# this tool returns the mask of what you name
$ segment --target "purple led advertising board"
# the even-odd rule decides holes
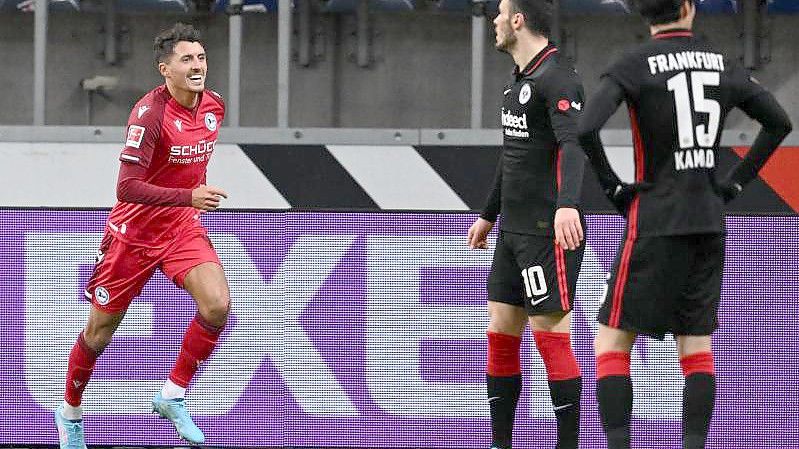
[[[467,250],[464,238],[474,215],[423,213],[272,213],[216,212],[203,217],[228,275],[233,303],[230,321],[213,356],[200,369],[187,395],[187,403],[211,446],[406,448],[486,448],[489,444],[489,423],[484,381],[486,307],[485,279],[491,262],[491,250]],[[709,443],[710,448],[799,448],[799,312],[799,217],[730,217],[720,329],[714,339],[719,390]],[[0,212],[0,307],[2,351],[0,358],[0,444],[55,444],[51,413],[61,400],[68,353],[89,312],[81,292],[91,270],[107,212],[96,211],[4,210]],[[183,332],[194,313],[193,301],[158,273],[135,301],[112,343],[99,360],[84,399],[87,441],[91,445],[181,445],[169,423],[150,414],[149,401],[167,376],[178,351]],[[592,342],[596,329],[595,319],[624,224],[618,216],[590,216],[585,260],[578,285],[572,340],[584,375],[582,448],[604,447],[596,404]],[[638,448],[679,448],[682,376],[671,338],[661,342],[641,338],[631,355],[635,395],[634,446]],[[527,337],[523,357],[525,384],[517,417],[516,448],[553,448],[555,424],[541,360]]]

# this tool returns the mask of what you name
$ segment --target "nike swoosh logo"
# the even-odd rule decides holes
[[[503,91],[503,95],[507,95],[511,90],[512,89],[508,89]]]
[[[544,301],[550,297],[550,295],[546,295],[546,296],[540,298],[536,300],[535,299],[531,299],[531,304],[534,306],[539,304]]]
[[[553,406],[553,410],[556,411],[560,410],[573,406],[572,402],[567,404],[562,405],[554,407]]]
[[[495,396],[487,399],[487,402],[490,403],[501,398],[502,397],[496,396]]]

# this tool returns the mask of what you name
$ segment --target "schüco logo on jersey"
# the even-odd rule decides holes
[[[214,151],[216,140],[210,141],[201,140],[198,143],[189,145],[177,145],[170,147],[170,151],[169,162],[181,164],[186,164],[206,161],[210,154]]]

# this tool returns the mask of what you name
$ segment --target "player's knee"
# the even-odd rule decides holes
[[[114,333],[122,319],[125,313],[115,314],[110,314],[100,313],[93,310],[83,331],[84,340],[87,346],[96,352],[98,355],[101,354],[111,341]]]
[[[93,326],[87,326],[83,332],[84,340],[87,346],[94,351],[97,355],[101,354],[111,341],[113,336],[113,330],[108,328]]]
[[[205,320],[214,326],[221,327],[225,325],[228,318],[230,307],[230,300],[229,295],[225,292],[221,292],[214,296],[213,299],[206,303],[205,307],[201,308],[201,314]]]
[[[513,307],[503,304],[502,305],[489,303],[489,318],[488,331],[503,334],[518,336],[522,336],[527,319],[527,315],[523,308]]]
[[[636,334],[623,330],[607,327],[609,326],[600,325],[598,333],[594,340],[594,346],[595,354],[599,355],[608,352],[629,352],[635,342]]]
[[[532,328],[535,331],[552,332],[570,332],[571,316],[569,312],[558,311],[550,314],[530,316],[529,320]]]
[[[677,336],[677,349],[680,357],[685,357],[695,353],[704,353],[712,351],[712,341],[710,336]]]

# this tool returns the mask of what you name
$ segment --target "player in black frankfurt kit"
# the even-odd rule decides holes
[[[600,324],[595,343],[597,374],[597,397],[609,449],[629,448],[632,389],[630,377],[630,351],[638,333],[662,339],[667,332],[675,335],[685,382],[683,397],[683,449],[704,448],[715,398],[715,378],[710,336],[717,326],[724,253],[724,203],[732,198],[752,179],[791,129],[789,118],[773,97],[742,69],[712,46],[694,37],[691,30],[695,13],[694,0],[633,0],[634,5],[650,25],[652,40],[623,55],[604,73],[596,96],[591,98],[580,123],[580,139],[607,195],[627,218],[626,231],[598,318]],[[597,133],[624,100],[629,108],[634,145],[635,184],[623,184],[610,167]],[[736,106],[763,126],[747,156],[727,175],[717,182],[715,163],[721,133],[727,113]]]
[[[488,284],[490,322],[488,327],[487,386],[492,425],[493,449],[511,449],[514,416],[521,389],[520,344],[523,331],[529,320],[538,350],[545,364],[554,411],[557,419],[559,449],[578,448],[581,375],[570,343],[570,320],[577,278],[583,253],[583,227],[579,206],[585,157],[577,142],[577,121],[583,106],[583,90],[575,71],[561,60],[557,48],[548,41],[552,4],[544,0],[501,0],[495,22],[496,48],[511,54],[516,65],[512,81],[505,87],[501,114],[504,142],[494,187],[485,210],[468,231],[470,248],[485,248],[487,235],[500,213],[501,225]]]

